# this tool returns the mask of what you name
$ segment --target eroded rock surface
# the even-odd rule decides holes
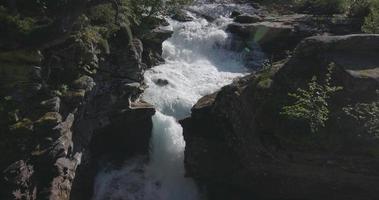
[[[204,97],[193,107],[191,117],[182,121],[186,143],[185,162],[188,175],[196,179],[199,184],[205,185],[208,189],[210,199],[250,199],[254,197],[261,199],[311,199],[341,200],[352,199],[373,200],[377,198],[376,190],[379,179],[378,171],[379,161],[377,151],[379,147],[378,138],[367,130],[362,132],[362,124],[346,115],[342,110],[345,106],[363,103],[376,103],[379,98],[378,94],[379,84],[377,74],[379,63],[378,57],[372,56],[372,52],[378,52],[379,35],[349,35],[345,36],[323,36],[307,38],[301,42],[288,62],[275,65],[271,70],[242,78],[218,92]],[[332,114],[326,124],[326,128],[315,136],[303,122],[287,119],[280,114],[282,106],[294,100],[288,97],[288,93],[304,87],[314,76],[321,77],[325,74],[331,61],[335,63],[336,69],[332,75],[334,84],[344,88],[331,98],[329,108]]]

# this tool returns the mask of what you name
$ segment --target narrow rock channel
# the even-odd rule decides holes
[[[184,156],[185,142],[183,138],[183,129],[177,121],[190,115],[192,106],[202,97],[216,91],[225,85],[229,84],[236,78],[247,74],[249,70],[244,67],[241,54],[229,50],[230,36],[225,30],[232,21],[229,17],[232,11],[236,9],[254,9],[247,6],[230,4],[226,5],[220,4],[206,4],[202,3],[191,6],[188,10],[193,11],[186,13],[194,20],[182,22],[171,20],[169,28],[174,32],[172,37],[163,43],[163,56],[166,63],[155,67],[145,73],[145,80],[148,86],[143,96],[144,100],[154,105],[157,111],[153,118],[153,129],[149,161],[145,162],[143,157],[133,159],[126,162],[125,167],[115,170],[105,170],[97,176],[94,200],[109,199],[188,200],[202,199],[201,193],[193,180],[185,177]],[[210,22],[198,13],[212,13],[217,20]]]

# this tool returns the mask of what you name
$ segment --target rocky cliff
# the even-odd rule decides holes
[[[129,22],[125,13],[121,12],[121,5],[104,1],[82,1],[55,2],[60,5],[36,5],[31,2],[17,1],[9,1],[0,7],[1,29],[6,31],[1,33],[0,46],[0,102],[1,122],[0,133],[0,151],[4,154],[0,160],[1,180],[0,199],[87,199],[91,197],[92,181],[96,172],[96,160],[108,155],[113,155],[116,160],[122,157],[147,152],[152,125],[151,118],[155,111],[152,106],[139,100],[139,95],[144,91],[143,74],[145,69],[161,61],[161,43],[171,35],[170,31],[161,30],[159,26],[167,23],[157,18],[145,18],[141,23],[144,27]]]
[[[192,109],[192,116],[182,121],[186,143],[185,162],[188,175],[196,179],[198,183],[204,185],[207,189],[210,199],[251,199],[255,197],[259,199],[339,199],[343,200],[352,199],[372,200],[378,198],[376,193],[379,177],[377,169],[379,165],[378,152],[379,147],[378,132],[378,121],[379,59],[374,55],[378,52],[379,35],[349,35],[345,36],[318,36],[305,39],[297,47],[293,54],[287,61],[275,64],[262,72],[238,79],[232,84],[223,88],[219,92],[203,97]],[[299,88],[305,88],[315,76],[320,82],[327,73],[331,62],[336,67],[331,74],[332,84],[343,88],[332,95],[327,102],[330,113],[325,125],[320,131],[314,134],[304,120],[291,119],[283,115],[283,107],[295,101],[289,94],[295,92]],[[352,115],[352,110],[362,117]]]

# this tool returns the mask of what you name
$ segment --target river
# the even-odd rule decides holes
[[[230,42],[230,36],[225,30],[227,25],[233,21],[228,17],[233,10],[252,9],[244,5],[206,3],[202,2],[188,7],[189,13],[195,20],[188,22],[180,22],[169,19],[170,27],[165,27],[174,31],[173,36],[163,43],[163,56],[166,62],[145,72],[145,81],[148,87],[143,94],[143,99],[154,105],[157,111],[153,118],[153,129],[150,153],[148,162],[142,157],[137,157],[126,161],[123,168],[115,170],[104,170],[96,177],[94,200],[114,199],[137,200],[193,200],[204,199],[198,187],[192,179],[185,177],[184,158],[185,143],[182,133],[182,128],[177,121],[190,115],[191,107],[203,96],[215,92],[223,86],[229,84],[236,78],[247,74],[249,70],[244,67],[241,54],[227,49]],[[209,22],[197,13],[211,14],[216,20]]]

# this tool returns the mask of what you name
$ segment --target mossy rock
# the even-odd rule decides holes
[[[265,78],[267,79],[264,79],[258,82],[257,87],[261,89],[266,89],[270,88],[273,82],[273,80],[269,78]]]
[[[38,130],[44,129],[48,129],[53,128],[58,125],[58,124],[62,122],[62,116],[57,112],[47,112],[39,119],[35,122],[35,125]]]
[[[29,119],[25,118],[16,123],[12,125],[11,125],[9,129],[10,129],[11,133],[20,134],[28,134],[33,132],[33,122]]]
[[[27,85],[27,83],[31,83],[36,78],[35,73],[32,72],[36,69],[35,65],[39,65],[42,61],[43,57],[39,51],[33,50],[21,50],[19,51],[14,51],[4,52],[0,53],[0,87],[2,95],[6,95],[6,93],[16,89],[14,87],[20,86],[22,87]]]
[[[83,101],[83,100],[85,96],[86,92],[84,89],[80,89],[78,90],[71,90],[66,92],[63,97],[65,101],[70,103],[73,104],[77,104]]]
[[[73,82],[72,87],[76,89],[83,89],[87,91],[89,91],[93,89],[93,88],[96,84],[93,79],[92,77],[85,75],[83,76],[82,76]]]

